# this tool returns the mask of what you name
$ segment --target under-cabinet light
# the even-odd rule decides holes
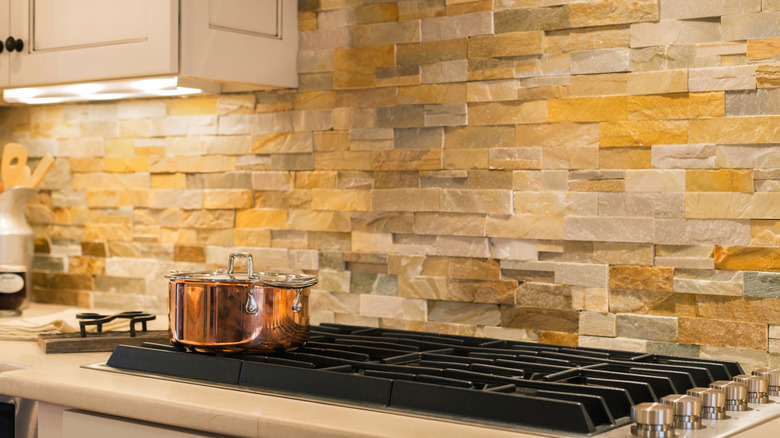
[[[7,89],[3,91],[3,99],[9,103],[41,104],[101,100],[111,100],[142,97],[178,96],[202,93],[204,89],[198,88],[181,86],[180,78],[174,77],[139,79],[128,80],[61,85]]]

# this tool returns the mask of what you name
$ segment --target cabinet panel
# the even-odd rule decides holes
[[[21,86],[177,73],[178,33],[178,2],[174,0],[143,0],[139,1],[117,0],[10,0],[10,35],[26,40],[24,51],[10,53],[10,86]]]
[[[149,12],[147,3],[130,0],[35,0],[32,12],[31,47],[34,52],[75,49],[99,46],[143,42],[150,38],[147,19]]]
[[[272,38],[281,38],[281,29],[282,9],[281,0],[209,0],[209,29],[220,29],[225,31],[242,32]]]
[[[140,437],[151,438],[193,438],[216,437],[217,435],[129,419],[76,410],[67,410],[63,412],[62,422],[63,438],[136,438]]]
[[[245,1],[246,5],[233,9],[234,1],[202,0],[191,0],[182,3],[181,38],[188,43],[181,48],[180,59],[181,75],[196,78],[207,78],[230,82],[249,84],[272,84],[276,86],[298,87],[297,65],[298,34],[297,29],[297,0],[279,0]],[[274,20],[278,27],[274,28]]]

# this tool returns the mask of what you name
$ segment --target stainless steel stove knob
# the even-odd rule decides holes
[[[775,396],[780,396],[780,369],[772,369],[774,370],[769,370],[762,374],[767,379],[768,383],[768,395]]]
[[[646,438],[670,438],[674,436],[673,421],[674,423],[674,410],[671,406],[660,403],[646,402],[632,407],[631,412],[631,419],[635,424],[631,426],[631,432],[634,436]]]
[[[697,388],[688,389],[687,394],[701,399],[701,418],[717,420],[725,418],[725,410],[726,396],[724,390],[713,388]]]
[[[748,409],[747,402],[747,385],[744,383],[733,381],[717,381],[710,384],[710,388],[716,388],[725,391],[726,402],[725,407],[726,411],[743,411]]]
[[[768,380],[764,377],[756,375],[753,375],[740,378],[739,382],[747,385],[747,403],[756,403],[761,404],[770,402],[768,395]]]
[[[675,394],[665,396],[661,400],[662,403],[671,405],[674,410],[674,426],[678,429],[700,429],[702,426],[701,420],[702,408],[702,403],[700,398],[688,395]]]

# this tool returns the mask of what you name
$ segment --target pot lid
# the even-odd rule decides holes
[[[212,271],[195,271],[193,272],[173,270],[163,277],[173,280],[182,280],[237,283],[247,284],[250,283],[259,283],[265,286],[269,286],[292,289],[298,289],[312,286],[317,283],[317,278],[311,275],[283,273],[275,273],[253,272],[252,265],[252,255],[248,253],[235,252],[230,254],[228,270],[220,269]],[[238,275],[233,272],[234,259],[238,257],[243,257],[247,259],[247,272],[243,272]]]

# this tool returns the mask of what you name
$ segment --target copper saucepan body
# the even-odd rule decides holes
[[[227,272],[223,270],[196,272],[172,271],[164,277],[169,279],[169,304],[170,340],[173,345],[195,351],[219,353],[254,352],[267,352],[292,349],[301,346],[309,339],[309,317],[308,302],[309,288],[317,283],[317,278],[308,275],[253,272],[252,254],[237,252],[230,254]],[[235,258],[246,258],[247,272],[236,276],[233,270]]]

